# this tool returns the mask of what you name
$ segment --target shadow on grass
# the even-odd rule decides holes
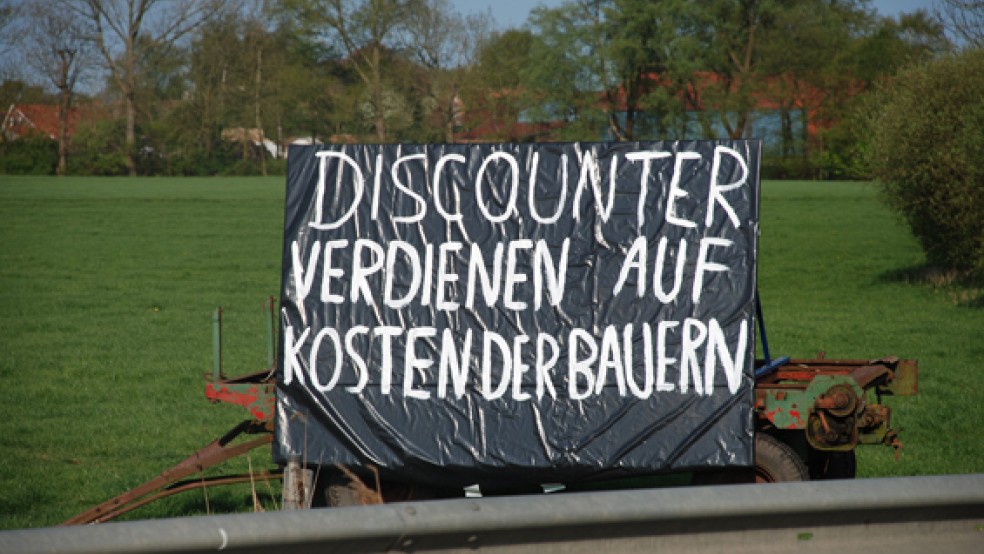
[[[236,485],[210,487],[207,494],[200,489],[185,491],[169,497],[162,498],[120,515],[115,521],[135,521],[152,519],[245,513],[255,512],[253,497],[248,485],[238,484]],[[278,509],[278,498],[272,498],[269,491],[257,488],[257,494],[264,511]]]
[[[884,283],[904,283],[922,286],[928,286],[945,293],[955,306],[963,308],[978,309],[984,309],[984,278],[973,276],[971,272],[948,269],[944,269],[926,264],[921,264],[908,267],[900,268],[885,272],[878,276],[877,282]]]
[[[190,491],[174,496],[168,510],[176,514],[187,515],[199,515],[243,513],[253,512],[253,499],[250,492],[234,486],[229,488],[233,490],[222,490],[217,487],[210,489],[207,502],[201,491]],[[266,500],[261,497],[261,501]]]

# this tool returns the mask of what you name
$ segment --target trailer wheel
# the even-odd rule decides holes
[[[855,450],[845,451],[822,451],[811,448],[809,454],[809,470],[811,479],[818,480],[847,479],[854,479],[856,475],[856,454]]]
[[[810,479],[809,471],[804,463],[792,448],[775,438],[765,433],[757,433],[755,444],[755,482],[760,483],[795,481],[805,481]]]
[[[810,479],[810,474],[805,464],[791,447],[772,436],[758,431],[755,438],[755,464],[753,468],[735,468],[695,473],[691,482],[695,485],[710,485],[764,483],[790,481],[804,481]]]

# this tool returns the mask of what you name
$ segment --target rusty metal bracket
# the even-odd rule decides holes
[[[862,389],[866,389],[873,385],[877,385],[891,380],[893,374],[890,368],[894,366],[898,359],[893,357],[888,359],[876,361],[872,363],[858,368],[851,372],[851,376]]]
[[[893,367],[893,375],[891,380],[884,385],[878,386],[877,389],[879,394],[889,394],[897,396],[915,396],[918,392],[918,364],[916,360],[906,359],[900,359]]]

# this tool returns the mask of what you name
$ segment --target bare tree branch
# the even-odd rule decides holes
[[[936,16],[945,29],[970,48],[984,48],[984,0],[940,0],[940,5],[936,10]]]

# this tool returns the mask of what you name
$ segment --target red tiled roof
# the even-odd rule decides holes
[[[58,105],[40,104],[18,104],[10,106],[4,113],[2,133],[9,138],[17,138],[34,133],[40,133],[56,141],[58,137],[59,119]],[[80,121],[85,120],[91,120],[94,113],[98,109],[95,105],[76,106],[69,109],[67,123],[67,130],[69,138],[73,135]]]

